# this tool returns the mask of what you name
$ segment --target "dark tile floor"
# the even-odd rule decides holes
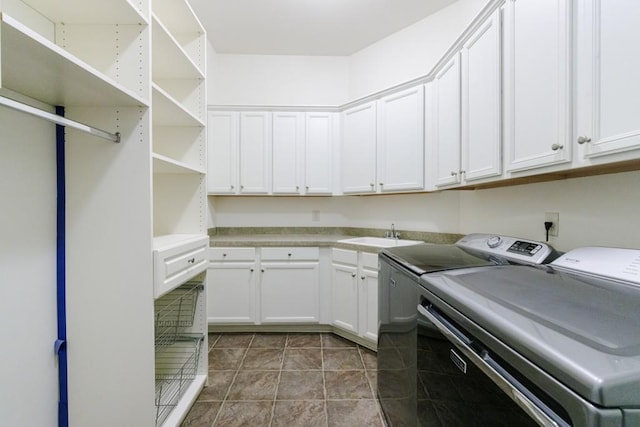
[[[375,397],[377,360],[374,352],[335,335],[322,333],[226,333],[209,335],[209,386],[204,389],[184,421],[183,426],[195,427],[278,426],[296,427],[384,426],[378,402]]]

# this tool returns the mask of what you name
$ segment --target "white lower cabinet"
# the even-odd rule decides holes
[[[331,303],[332,311],[332,320],[334,325],[344,330],[357,334],[358,330],[358,299],[357,276],[357,265],[346,265],[332,262],[332,299]],[[358,253],[355,253],[356,258]]]
[[[327,255],[320,256],[320,249],[316,247],[306,247],[228,248],[217,247],[209,249],[210,261],[207,277],[207,309],[208,324],[329,324],[377,345],[378,313],[378,267],[377,254],[334,248],[331,252],[331,267]]]
[[[262,248],[260,252],[261,258],[259,282],[260,302],[260,318],[262,323],[317,323],[319,319],[319,249],[315,247],[276,247],[272,248]]]
[[[367,253],[360,253],[361,268],[359,273],[359,285],[360,289],[359,294],[361,297],[359,301],[359,314],[360,335],[365,338],[377,344],[378,332],[378,269],[377,254]]]
[[[208,280],[208,323],[258,324],[263,323],[317,323],[319,319],[319,248],[307,247],[242,248],[217,248],[210,249],[210,260]]]
[[[256,293],[255,278],[256,263],[255,248],[210,248],[210,263],[207,278],[207,315],[208,323],[256,323]]]
[[[378,309],[377,278],[378,274],[377,261],[377,254],[334,248],[332,252],[332,322],[334,326],[357,335],[373,343],[377,343],[378,315]]]
[[[261,303],[260,307],[262,323],[317,323],[319,318],[319,306],[318,281],[319,275],[318,262],[265,262],[261,264],[260,283]]]

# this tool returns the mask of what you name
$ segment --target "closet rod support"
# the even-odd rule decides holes
[[[0,105],[38,117],[55,123],[59,125],[70,127],[90,134],[116,143],[119,143],[121,139],[120,133],[112,133],[59,116],[42,110],[6,97],[0,96]]]

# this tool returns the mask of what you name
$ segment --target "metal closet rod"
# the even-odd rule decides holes
[[[70,127],[110,141],[117,143],[121,141],[120,132],[112,133],[75,121],[42,110],[0,95],[0,104],[5,106],[55,123],[64,126]]]

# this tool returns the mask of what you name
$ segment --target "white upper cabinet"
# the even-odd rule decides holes
[[[208,193],[223,194],[235,194],[237,187],[237,165],[238,133],[238,112],[209,111],[208,116],[207,130],[208,136],[208,160],[207,187]]]
[[[424,186],[424,90],[422,85],[381,98],[378,102],[378,181],[380,192],[386,192],[413,190],[422,190]]]
[[[241,112],[240,116],[239,157],[240,194],[268,194],[270,189],[271,151],[271,114],[267,112]]]
[[[442,186],[460,184],[461,113],[460,82],[460,56],[458,52],[435,76],[433,81],[426,86],[430,105],[427,116],[429,133],[429,143],[432,153],[433,169],[435,176],[435,186]]]
[[[304,163],[302,157],[304,138],[304,114],[297,112],[273,112],[272,147],[272,190],[273,194],[300,194],[301,188],[301,168]]]
[[[304,165],[305,171],[305,194],[332,194],[333,190],[333,164],[332,149],[334,138],[334,113],[328,112],[313,112],[306,113],[305,128],[305,152],[304,157],[305,161]]]
[[[577,134],[575,138],[579,148],[579,158],[584,159],[596,159],[601,156],[640,148],[640,80],[637,73],[640,68],[640,57],[637,53],[640,43],[640,32],[637,25],[640,21],[640,3],[628,1],[579,0],[577,4],[577,79],[578,83],[577,98]],[[617,159],[639,157],[639,152],[625,154]]]
[[[376,127],[377,115],[377,103],[374,101],[345,110],[342,114],[342,141],[341,145],[342,175],[342,190],[344,194],[355,193],[374,193],[376,189],[376,149],[377,131]]]
[[[244,112],[222,111],[210,111],[208,119],[208,151],[209,157],[208,180],[208,194],[286,194],[293,195],[316,194],[333,194],[333,150],[335,127],[334,112],[278,112],[258,111]]]
[[[571,67],[570,55],[571,29],[571,9],[569,0],[507,0],[504,11],[504,93],[505,99],[504,118],[506,169],[512,172],[568,162],[571,160],[570,127],[571,89],[570,85]]]
[[[501,83],[500,58],[501,50],[500,15],[496,10],[464,44],[461,51],[461,62],[462,78],[461,92],[462,158],[462,179],[466,182],[501,175],[502,170],[501,107]]]
[[[380,98],[380,99],[348,109],[343,112],[341,162],[342,160],[342,191],[346,194],[380,193],[384,192],[424,190],[424,91],[421,85]]]

